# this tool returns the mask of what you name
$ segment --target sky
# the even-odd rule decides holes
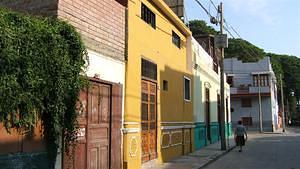
[[[300,0],[222,0],[224,7],[224,15],[225,19],[239,34],[242,38],[263,49],[267,52],[273,52],[271,53],[292,55],[300,57]],[[195,0],[185,0],[185,9],[188,20],[199,19],[206,21],[210,26],[214,26],[209,23],[209,18],[202,8],[197,4]],[[216,16],[216,9],[211,5],[210,0],[199,0],[213,16]],[[216,5],[220,4],[221,0],[212,0]],[[233,35],[237,38],[238,37],[233,30],[230,30]],[[220,28],[215,27],[217,31]]]

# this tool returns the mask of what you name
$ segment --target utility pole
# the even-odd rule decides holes
[[[282,76],[280,73],[280,77],[281,89],[281,98],[282,112],[282,124],[283,132],[285,132],[285,116],[284,103],[283,91],[283,87],[282,83],[283,85]]]
[[[260,75],[258,72],[258,93],[259,97],[258,95],[259,99],[259,119],[260,133],[264,132],[263,131],[263,127],[262,120],[263,122],[262,115],[261,100],[261,87],[260,89],[261,82]]]
[[[220,67],[220,71],[221,75],[220,76],[220,80],[221,86],[220,84],[221,98],[221,112],[220,116],[221,120],[220,124],[221,136],[221,150],[226,150],[226,146],[225,129],[225,103],[224,105],[225,100],[225,96],[224,91],[225,93],[224,84],[224,62],[223,64],[224,56],[224,47],[219,48],[221,49]],[[222,1],[218,7],[218,12],[220,15],[220,33],[222,36],[223,32],[223,26],[224,22],[223,15],[223,4]]]

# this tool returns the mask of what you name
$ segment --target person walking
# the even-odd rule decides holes
[[[243,126],[241,121],[238,121],[238,125],[236,126],[235,133],[234,137],[236,142],[236,145],[240,147],[239,152],[242,152],[242,148],[245,144],[245,140],[246,141],[248,136],[247,135],[245,126]]]

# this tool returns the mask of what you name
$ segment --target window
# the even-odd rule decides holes
[[[145,5],[142,2],[141,7],[141,17],[143,20],[154,28],[156,28],[156,17],[154,13]]]
[[[179,36],[173,31],[172,32],[172,40],[173,44],[177,46],[179,48],[180,48],[181,42],[181,40]]]
[[[253,125],[252,121],[252,117],[242,117],[242,124],[246,126],[252,126]]]
[[[191,100],[191,83],[189,78],[185,77],[184,78],[184,100],[189,101]]]
[[[168,91],[168,81],[167,80],[163,80],[163,89],[164,91]]]
[[[253,75],[253,84],[254,86],[258,86],[260,83],[260,86],[269,86],[269,78],[267,74],[263,74],[259,75]]]
[[[227,83],[231,86],[229,87],[233,87],[233,76],[227,76]]]
[[[251,98],[242,98],[241,101],[241,107],[251,107],[252,106],[251,102]]]
[[[148,78],[152,80],[157,80],[157,65],[151,62],[144,59],[142,59],[142,66],[141,64],[142,68],[141,67],[142,71],[142,76]]]

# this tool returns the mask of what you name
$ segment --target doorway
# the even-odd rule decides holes
[[[157,158],[157,99],[157,87],[156,83],[150,81],[142,80],[141,88],[141,94],[142,98],[141,105],[141,124],[142,132],[141,130],[142,140],[142,161],[143,163],[154,159]]]

